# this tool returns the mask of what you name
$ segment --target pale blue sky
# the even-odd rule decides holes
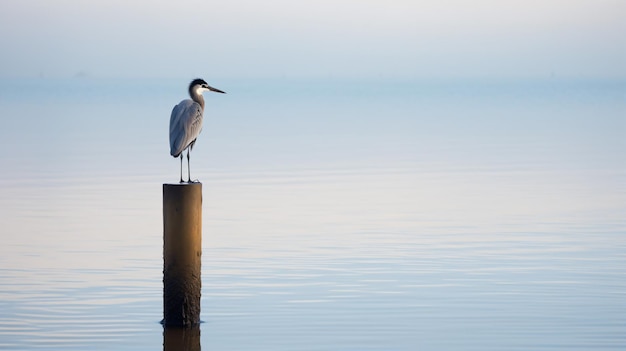
[[[164,1],[1,0],[0,5],[0,77],[69,77],[85,74],[96,77],[186,77],[198,75],[216,77],[381,77],[385,78],[456,77],[626,77],[626,0],[454,1],[337,0],[295,1],[282,0]]]

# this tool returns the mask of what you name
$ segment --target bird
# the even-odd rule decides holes
[[[170,122],[169,138],[170,144],[170,154],[175,158],[180,157],[181,164],[180,175],[180,183],[184,183],[182,175],[183,153],[187,149],[188,171],[188,178],[187,182],[191,184],[190,167],[189,163],[190,155],[190,151],[193,147],[199,134],[202,129],[203,115],[205,104],[202,92],[209,91],[225,94],[225,92],[210,86],[202,79],[198,78],[191,81],[189,85],[188,92],[191,98],[183,100],[174,107],[171,113]]]

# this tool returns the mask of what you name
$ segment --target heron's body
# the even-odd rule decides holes
[[[203,107],[198,103],[189,99],[182,101],[173,108],[170,120],[170,153],[173,157],[177,157],[188,147],[192,148],[195,141],[202,130],[203,114]]]
[[[207,91],[224,92],[215,88],[211,87],[202,79],[194,79],[189,86],[189,93],[192,99],[187,99],[182,101],[173,108],[170,119],[170,129],[169,133],[170,143],[170,154],[174,157],[180,157],[181,161],[181,177],[180,182],[183,183],[182,174],[182,153],[187,148],[188,170],[188,182],[191,182],[189,160],[189,153],[202,129],[204,106],[204,99],[201,92]]]

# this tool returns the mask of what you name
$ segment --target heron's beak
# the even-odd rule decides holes
[[[207,88],[212,91],[215,92],[220,93],[224,93],[225,95],[225,92],[207,85]]]

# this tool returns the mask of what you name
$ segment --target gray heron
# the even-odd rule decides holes
[[[190,84],[188,90],[191,99],[186,99],[182,101],[173,108],[170,119],[170,130],[169,134],[170,146],[170,154],[175,158],[180,157],[181,164],[180,179],[180,183],[184,182],[182,176],[183,151],[187,148],[188,172],[188,182],[191,182],[189,161],[190,157],[190,151],[193,147],[199,134],[202,129],[203,115],[205,103],[202,93],[206,91],[211,91],[221,93],[226,93],[210,86],[202,79],[194,79]]]

